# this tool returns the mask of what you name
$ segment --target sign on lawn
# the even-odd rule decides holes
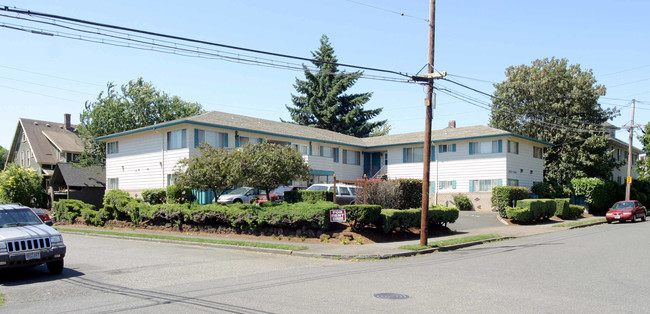
[[[346,213],[345,209],[333,209],[331,210],[330,211],[330,222],[345,222],[346,220]]]

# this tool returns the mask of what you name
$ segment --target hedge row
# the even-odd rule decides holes
[[[406,230],[411,227],[419,228],[421,225],[421,209],[417,208],[412,209],[403,210],[389,209],[381,209],[381,225],[382,229],[385,233],[389,233],[399,228],[401,230]],[[445,226],[456,221],[459,215],[459,209],[445,206],[431,206],[428,212],[428,225],[436,225]]]
[[[529,196],[529,190],[523,187],[511,186],[498,186],[493,188],[492,192],[491,203],[492,207],[497,210],[502,217],[506,217],[505,207],[512,206],[514,201],[525,199]]]
[[[379,205],[345,205],[341,207],[346,210],[347,221],[350,223],[350,226],[353,231],[356,231],[362,228],[370,225],[379,226],[381,221],[381,217],[382,207]]]
[[[583,206],[574,205],[570,205],[569,199],[526,199],[517,201],[517,207],[505,207],[506,217],[516,222],[527,223],[535,221],[548,219],[552,216],[557,216],[563,219],[574,219],[580,217],[584,211]]]
[[[332,202],[334,194],[333,191],[316,191],[300,190],[295,191],[286,191],[284,194],[284,201],[288,203],[297,203],[301,202],[314,203],[322,201]]]

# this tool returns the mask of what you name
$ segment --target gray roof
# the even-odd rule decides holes
[[[118,137],[150,130],[158,129],[186,123],[243,131],[249,131],[269,135],[344,145],[365,148],[424,143],[424,132],[419,132],[375,137],[359,138],[323,129],[284,122],[275,121],[227,113],[213,111],[199,115],[166,122],[150,126],[105,136],[98,138],[98,140],[106,141]],[[485,126],[471,126],[458,128],[448,128],[432,131],[432,142],[440,142],[448,140],[468,139],[509,135],[527,139],[546,145],[552,145],[549,143],[518,135],[505,131]]]
[[[76,167],[75,165],[67,163],[57,163],[57,166],[54,172],[53,179],[58,181],[61,176],[67,187],[92,187],[105,188],[105,172],[103,166]]]
[[[43,164],[55,164],[58,160],[58,156],[54,155],[50,145],[53,145],[63,152],[82,153],[83,149],[80,138],[71,130],[66,129],[62,123],[20,118],[19,125],[23,130],[32,149],[32,152],[38,163]]]

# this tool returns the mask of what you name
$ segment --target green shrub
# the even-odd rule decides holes
[[[428,220],[429,224],[437,224],[445,227],[448,223],[454,223],[458,219],[459,215],[459,209],[457,208],[450,207],[439,205],[430,207],[428,214]]]
[[[536,195],[540,198],[564,198],[568,196],[568,194],[565,189],[562,185],[547,183],[549,182],[539,182],[534,184],[531,188],[531,192]]]
[[[288,203],[295,203],[302,202],[302,198],[300,192],[299,194],[299,190],[294,190],[292,191],[288,191],[284,192],[284,201]]]
[[[473,209],[473,205],[469,197],[463,194],[456,194],[458,195],[453,195],[453,200],[455,205],[458,210],[471,210]]]
[[[554,214],[555,216],[560,217],[569,211],[570,199],[568,198],[556,198],[554,200],[556,204],[556,208]]]
[[[143,201],[139,199],[135,199],[126,204],[124,209],[130,220],[132,222],[136,224],[140,223],[142,221],[141,217],[141,213],[148,213],[149,209],[148,208],[152,206],[147,204]]]
[[[506,217],[514,221],[514,222],[523,223],[527,223],[531,222],[535,219],[534,218],[531,212],[530,208],[511,207],[507,206],[505,210],[506,214]]]
[[[156,188],[154,189],[147,189],[143,190],[142,195],[143,200],[147,203],[153,205],[162,204],[166,203],[166,189],[160,188]]]
[[[527,198],[529,193],[527,189],[523,187],[509,186],[497,186],[492,188],[492,193],[491,202],[493,209],[497,210],[502,217],[506,217],[505,207],[513,205],[513,202],[519,200]]]
[[[315,203],[320,201],[324,201],[331,202],[333,201],[334,192],[330,191],[317,191],[303,190],[299,190],[300,197],[302,200],[302,202],[311,203]]]
[[[397,207],[399,209],[403,209],[416,208],[422,204],[422,189],[423,187],[422,180],[418,179],[396,179],[398,192],[399,197]]]
[[[537,220],[548,219],[554,215],[555,215],[556,208],[557,206],[555,201],[551,199],[524,199],[522,200],[518,200],[516,206],[520,208],[529,209],[532,216],[532,220]]]
[[[167,203],[172,204],[180,204],[191,203],[193,198],[192,197],[191,189],[184,187],[176,185],[169,185],[166,189],[166,193]]]
[[[371,224],[379,226],[381,219],[381,206],[377,205],[345,205],[341,207],[346,210],[347,219],[350,223],[350,226],[353,231],[356,231],[362,228]]]
[[[571,184],[573,191],[576,196],[584,196],[586,201],[589,206],[590,213],[599,214],[605,213],[608,209],[616,200],[616,196],[617,184],[611,181],[604,181],[597,178],[581,178],[577,179],[572,179]]]
[[[130,201],[134,200],[127,192],[120,190],[115,189],[109,191],[105,193],[103,201],[103,208],[108,214],[110,219],[127,220],[128,216],[126,206]]]
[[[79,200],[69,199],[62,199],[53,203],[53,209],[55,216],[58,221],[68,221],[72,223],[74,222],[76,218],[81,216],[83,211],[94,211],[95,206],[90,204],[85,203]]]
[[[560,214],[556,214],[557,216],[563,219],[573,219],[580,218],[584,212],[584,207],[579,205],[569,205],[567,209],[561,213]]]
[[[399,208],[400,201],[399,200],[400,197],[397,182],[393,180],[370,179],[365,182],[365,192],[364,189],[364,185],[362,184],[360,189],[357,190],[360,196],[365,193],[367,204],[377,205],[383,208]]]

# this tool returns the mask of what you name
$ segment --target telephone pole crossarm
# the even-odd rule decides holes
[[[446,76],[448,72],[444,71],[443,72],[439,72],[423,74],[421,75],[412,76],[411,75],[410,80],[416,82],[428,82],[431,80],[436,79],[440,79]]]

